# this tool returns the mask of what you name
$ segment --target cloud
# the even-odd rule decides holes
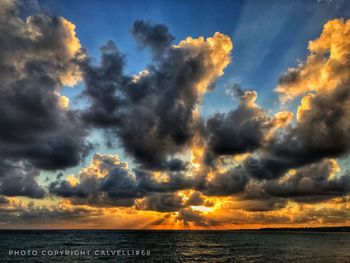
[[[59,178],[50,184],[49,189],[51,194],[71,199],[72,203],[79,204],[88,204],[94,206],[132,206],[135,199],[140,199],[144,198],[142,207],[146,209],[148,200],[160,199],[181,190],[191,189],[196,187],[197,181],[189,175],[179,172],[154,172],[139,170],[137,169],[133,171],[129,170],[127,164],[120,161],[118,156],[95,154],[90,164],[86,167],[78,174],[69,176],[65,179]]]
[[[157,211],[163,210],[159,206],[165,205],[170,199],[174,199],[174,202],[182,204],[174,207],[180,208],[192,205],[199,205],[208,204],[200,193],[211,196],[225,196],[243,192],[248,179],[243,170],[239,168],[216,174],[210,177],[194,176],[189,172],[152,171],[136,169],[130,170],[126,162],[121,162],[117,156],[113,155],[107,155],[95,154],[90,164],[75,175],[71,175],[64,179],[60,177],[49,185],[49,192],[54,195],[70,199],[73,204],[88,204],[92,206],[133,206],[136,200],[138,201],[137,205],[140,209],[149,210],[155,209]],[[181,199],[176,193],[183,190],[192,190],[196,190],[191,194],[186,202]]]
[[[192,193],[189,197],[187,201],[187,205],[194,206],[199,206],[204,204],[205,202],[205,200],[202,195],[199,191],[196,191]]]
[[[141,48],[150,47],[153,53],[156,57],[164,53],[165,49],[169,48],[174,38],[169,32],[168,28],[161,24],[157,24],[153,25],[147,22],[140,20],[134,21],[134,23],[131,31]]]
[[[1,195],[0,198],[0,205],[6,205],[10,204],[10,199],[6,197]]]
[[[236,210],[240,209],[246,211],[252,212],[265,211],[272,211],[279,210],[287,205],[289,200],[288,198],[275,196],[266,190],[267,186],[272,182],[267,180],[263,181],[251,179],[247,183],[243,192],[241,192],[234,196],[234,202],[230,207]]]
[[[97,228],[104,229],[108,228],[113,229],[139,229],[151,224],[160,218],[153,212],[134,210],[125,207],[117,208],[93,207],[86,205],[81,205],[73,204],[66,200],[61,201],[57,204],[51,205],[41,205],[32,201],[28,202],[21,201],[15,198],[7,198],[6,203],[0,203],[0,224],[1,228],[18,229],[28,228],[33,229],[79,229],[86,228],[93,229]],[[164,220],[169,219],[170,214],[163,214]]]
[[[138,192],[135,176],[129,171],[126,163],[120,161],[117,156],[95,154],[90,164],[86,167],[76,176],[69,176],[65,181],[60,178],[49,185],[49,192],[62,197],[71,198],[73,203],[78,204],[87,204],[97,206],[131,206],[134,204],[133,199],[137,197],[141,197],[145,194]]]
[[[59,94],[64,85],[73,85],[81,79],[78,65],[74,62],[77,53],[81,46],[79,40],[75,37],[74,25],[63,17],[51,17],[41,14],[31,15],[24,20],[19,17],[19,12],[16,2],[12,1],[1,2],[0,33],[0,111],[0,141],[1,145],[0,154],[1,158],[27,162],[39,169],[54,170],[74,166],[86,155],[90,147],[86,144],[84,139],[87,133],[75,112],[68,108],[68,98]]]
[[[289,155],[297,155],[306,162],[313,159],[320,159],[326,157],[338,157],[347,153],[349,149],[349,133],[350,123],[348,119],[350,111],[349,103],[350,99],[350,92],[348,88],[350,84],[350,77],[348,73],[350,68],[350,42],[347,36],[350,26],[350,20],[345,21],[338,19],[329,21],[325,24],[322,34],[318,39],[309,42],[309,47],[310,53],[305,63],[295,69],[291,69],[297,77],[293,78],[287,82],[282,80],[279,87],[277,87],[277,91],[281,93],[281,98],[307,94],[302,98],[300,106],[298,108],[298,122],[295,128],[291,130],[281,143],[283,146],[277,143],[274,150],[278,154],[290,153]],[[300,141],[296,146],[292,148],[293,139]]]
[[[84,121],[91,126],[103,129],[109,135],[108,139],[119,143],[137,164],[133,170],[115,156],[95,155],[90,165],[82,169],[80,173],[50,184],[50,193],[70,200],[73,205],[88,205],[94,207],[124,207],[145,212],[172,213],[176,216],[159,217],[147,225],[160,227],[174,220],[188,227],[218,227],[222,225],[249,224],[280,224],[313,222],[312,213],[320,221],[323,213],[317,214],[316,205],[325,205],[337,198],[346,198],[350,192],[348,174],[339,175],[339,168],[334,158],[341,156],[347,152],[346,111],[347,91],[342,85],[326,90],[319,89],[305,95],[293,121],[293,112],[284,111],[271,115],[256,103],[257,95],[256,91],[245,91],[236,85],[232,94],[240,100],[237,108],[227,113],[219,113],[203,121],[198,112],[203,95],[211,89],[215,81],[222,73],[230,59],[231,41],[223,35],[217,33],[211,38],[188,38],[177,45],[172,45],[172,38],[165,26],[159,31],[154,28],[160,26],[138,21],[138,39],[144,47],[150,47],[154,56],[151,65],[137,75],[129,76],[124,73],[125,57],[111,41],[101,48],[102,55],[100,65],[93,65],[87,57],[80,63],[86,85],[84,95],[90,105],[83,113]],[[291,77],[283,76],[278,86],[288,85],[288,89],[282,92],[281,99],[284,103],[286,94],[297,96],[303,94],[289,91],[294,84],[307,76],[299,76],[306,64],[290,71]],[[160,34],[164,42],[157,46],[152,42],[156,34]],[[342,214],[336,221],[345,222]],[[306,206],[311,210],[303,211],[301,206]],[[201,205],[204,212],[194,209]],[[192,160],[186,159],[189,152]]]
[[[350,191],[350,175],[335,176],[340,170],[340,169],[336,161],[331,159],[332,160],[327,160],[304,167],[297,170],[293,170],[278,180],[268,182],[265,186],[266,192],[273,196],[290,198],[296,201],[307,202],[312,202],[330,199],[337,196],[346,196]]]
[[[40,171],[28,163],[21,161],[17,162],[13,162],[8,160],[0,160],[0,194],[7,196],[25,196],[33,198],[42,198],[46,196],[46,191],[43,187],[38,184],[36,180],[40,174]]]
[[[230,38],[217,32],[213,37],[205,39],[201,36],[197,39],[189,38],[177,44],[162,50],[162,56],[158,57],[139,76],[128,76],[123,73],[124,57],[112,42],[108,42],[101,50],[102,54],[100,66],[94,66],[88,59],[82,65],[86,87],[84,94],[90,103],[84,115],[87,122],[96,127],[101,127],[108,131],[111,139],[120,142],[127,154],[133,157],[137,164],[150,169],[165,169],[169,166],[168,162],[174,154],[184,151],[190,144],[194,136],[202,126],[200,118],[196,111],[204,93],[210,90],[216,79],[223,74],[224,69],[230,61],[230,53],[232,46]],[[134,32],[138,37],[141,33],[143,43],[152,45],[155,34],[161,33],[163,38],[170,39],[167,29],[163,26],[157,25],[153,26],[143,22],[139,21],[134,24]]]
[[[144,199],[137,203],[136,207],[139,209],[144,210],[149,210],[161,212],[174,212],[179,210],[185,207],[182,197],[174,193],[165,193],[163,194],[155,194],[145,197]]]
[[[248,181],[248,178],[241,166],[236,166],[236,167],[224,172],[213,173],[213,176],[207,180],[204,189],[202,189],[203,193],[210,196],[212,195],[219,196],[226,196],[235,194],[241,192],[243,192],[246,185]]]
[[[73,203],[80,204],[89,204],[93,206],[132,206],[135,199],[139,199],[159,193],[172,193],[177,191],[194,187],[195,181],[181,173],[176,172],[172,173],[156,173],[138,170],[133,171],[129,170],[127,163],[121,162],[117,156],[113,155],[107,155],[95,154],[90,164],[82,170],[79,174],[70,176],[63,180],[60,178],[50,184],[49,189],[50,193],[59,196],[71,199]],[[164,197],[161,195],[154,195],[151,199]]]
[[[189,225],[189,223],[193,223],[196,226],[208,227],[209,226],[218,226],[220,223],[215,220],[209,218],[205,216],[202,212],[198,211],[196,211],[190,208],[186,208],[179,211],[177,218],[177,220],[181,221],[187,228]]]
[[[247,142],[241,144],[246,147],[236,153],[252,153],[239,164],[242,170],[249,180],[243,192],[238,192],[236,196],[240,199],[241,204],[237,206],[247,210],[273,210],[283,208],[289,199],[299,202],[318,202],[338,197],[346,196],[349,192],[349,177],[347,173],[335,176],[335,170],[339,168],[334,158],[342,157],[349,152],[349,122],[347,116],[349,116],[349,90],[350,80],[348,72],[350,48],[346,33],[349,27],[349,21],[336,19],[328,22],[319,38],[309,43],[310,53],[305,63],[301,63],[297,68],[292,68],[282,77],[276,90],[280,93],[282,103],[304,94],[296,115],[297,119],[295,123],[291,121],[293,115],[289,112],[278,112],[274,118],[266,116],[266,130],[253,131],[253,136],[249,134],[249,130],[234,138],[240,127],[240,123],[237,118],[231,125],[228,116],[238,112],[237,110],[224,115],[215,115],[213,129],[209,129],[209,149],[213,152],[219,152],[214,158],[214,165],[219,165],[215,159],[223,155],[234,154],[235,144],[247,134],[249,139],[253,139],[254,145]],[[246,94],[237,86],[233,95],[240,96]],[[244,122],[250,120],[243,114],[239,114]],[[227,136],[219,136],[227,131]],[[254,183],[254,193],[250,189]],[[223,146],[221,153],[218,146]],[[227,178],[225,182],[229,185]]]
[[[253,151],[261,147],[265,138],[266,133],[271,127],[271,118],[255,103],[257,96],[256,91],[248,91],[236,90],[238,96],[240,100],[238,107],[234,110],[228,113],[218,113],[213,117],[209,118],[207,122],[208,150],[215,155],[234,155]]]
[[[296,124],[287,127],[281,132],[275,134],[268,142],[263,149],[264,153],[257,157],[253,157],[247,160],[246,166],[253,177],[274,179],[282,175],[290,169],[318,162],[325,158],[340,158],[349,152],[349,135],[350,123],[348,119],[350,112],[349,103],[350,93],[348,88],[350,84],[350,77],[348,73],[350,66],[350,44],[346,33],[350,27],[350,21],[335,19],[326,23],[321,36],[317,39],[308,43],[310,52],[305,63],[300,64],[297,68],[291,68],[281,79],[279,85],[276,89],[281,95],[281,100],[284,102],[300,95],[304,95],[298,108]]]
[[[65,223],[66,226],[72,225],[79,226],[79,224],[89,222],[91,218],[101,216],[103,215],[100,210],[81,206],[72,206],[68,203],[64,202],[49,207],[45,206],[36,206],[34,202],[32,201],[26,204],[16,199],[9,199],[9,202],[5,205],[0,205],[0,225],[7,227],[20,226],[35,226],[39,227],[44,225],[49,226],[56,226]]]
[[[293,99],[297,96],[313,91],[318,92],[332,91],[336,89],[349,81],[350,76],[346,73],[349,67],[349,44],[350,42],[347,36],[347,32],[350,27],[350,20],[335,19],[329,21],[324,25],[323,30],[319,38],[309,42],[308,48],[310,52],[305,63],[301,63],[297,68],[290,68],[286,74],[282,76],[276,90],[281,96],[282,101]]]
[[[299,214],[294,220],[294,222],[299,223],[306,223],[310,224],[314,223],[322,225],[327,224],[332,224],[330,225],[339,224],[347,224],[350,213],[349,209],[347,207],[341,208],[327,207],[323,207],[325,208],[311,208],[307,209],[304,213]]]
[[[236,194],[237,202],[233,207],[249,211],[269,211],[283,208],[291,201],[303,203],[318,203],[336,198],[341,198],[347,196],[350,191],[350,176],[347,174],[339,175],[340,168],[334,159],[326,159],[317,163],[307,165],[298,169],[292,169],[275,179],[265,180],[249,180],[243,192]]]
[[[62,17],[51,17],[40,13],[24,19],[20,17],[16,1],[4,1],[0,5],[0,143],[0,214],[2,223],[56,219],[60,222],[67,222],[73,219],[81,220],[85,217],[101,217],[113,211],[136,215],[167,213],[149,218],[145,225],[159,226],[171,222],[190,227],[218,227],[224,224],[236,224],[260,222],[269,224],[317,222],[346,222],[347,210],[341,211],[341,204],[337,204],[337,209],[329,207],[334,200],[347,199],[350,191],[350,178],[346,171],[341,174],[336,159],[349,153],[350,107],[350,41],[348,37],[350,22],[338,19],[327,22],[320,37],[309,43],[309,54],[305,62],[287,71],[281,78],[276,89],[282,105],[296,98],[302,97],[293,121],[293,112],[283,111],[272,115],[256,103],[257,91],[243,91],[238,84],[229,93],[239,99],[239,105],[229,112],[216,114],[205,120],[199,114],[204,95],[213,89],[217,80],[231,61],[232,42],[229,36],[216,32],[212,37],[187,38],[176,44],[166,26],[137,20],[130,30],[141,48],[149,48],[153,56],[150,64],[143,70],[132,76],[125,73],[126,58],[113,41],[108,41],[101,49],[101,62],[96,66],[76,36],[74,24]],[[133,162],[132,169],[116,155],[95,154],[90,163],[75,174],[65,176],[61,173],[46,189],[37,182],[41,170],[57,170],[75,166],[86,157],[92,147],[86,139],[90,129],[101,129],[109,146],[120,145]],[[69,99],[60,93],[65,86],[73,86],[83,80],[85,84],[82,96],[87,102],[81,110],[72,110],[69,106]],[[43,199],[48,194],[65,200],[56,207],[35,207],[33,203],[25,206],[13,200],[14,195]]]

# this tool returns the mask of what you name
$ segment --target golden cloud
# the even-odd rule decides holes
[[[349,36],[350,28],[350,20],[345,21],[342,19],[335,19],[327,22],[324,26],[322,33],[318,39],[309,42],[308,48],[310,53],[305,63],[301,63],[297,68],[290,68],[286,74],[282,78],[280,83],[275,90],[280,94],[281,101],[285,102],[303,94],[310,92],[332,91],[337,87],[350,80],[350,76],[348,72],[350,65],[350,40]]]

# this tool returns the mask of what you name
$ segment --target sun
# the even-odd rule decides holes
[[[201,206],[191,206],[192,209],[198,211],[205,213],[207,213],[213,211],[214,207],[210,207],[199,205]]]

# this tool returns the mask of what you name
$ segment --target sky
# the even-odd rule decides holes
[[[101,228],[146,229],[236,229],[241,228],[327,226],[350,225],[350,181],[348,156],[350,148],[350,4],[347,0],[269,1],[104,1],[4,0],[0,5],[0,228]]]

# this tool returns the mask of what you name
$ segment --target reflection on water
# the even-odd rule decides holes
[[[350,233],[293,232],[289,231],[282,232],[254,231],[89,231],[60,231],[0,231],[0,262],[215,262],[307,262],[350,262]],[[50,250],[69,250],[90,251],[91,255],[81,256],[41,256],[40,252]],[[137,250],[150,251],[151,256],[101,255],[101,251],[128,251],[133,254]],[[38,251],[38,256],[8,256],[9,250],[34,250]],[[93,253],[98,250],[98,256]]]

